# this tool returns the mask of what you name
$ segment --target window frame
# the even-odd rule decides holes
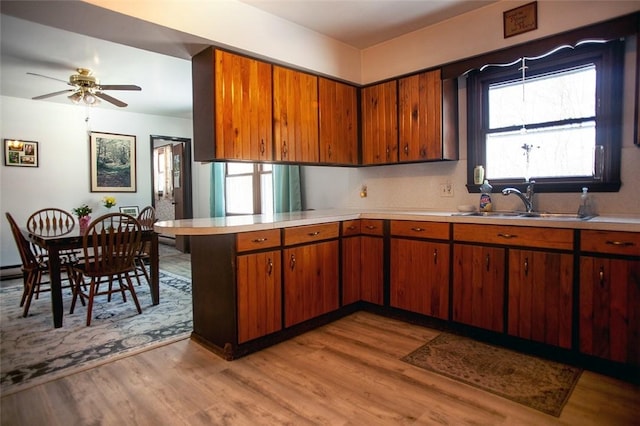
[[[238,216],[250,214],[262,214],[262,190],[261,181],[262,175],[267,174],[273,175],[273,169],[266,171],[264,170],[263,163],[251,163],[253,166],[253,170],[251,173],[229,174],[229,167],[225,167],[224,194],[225,192],[225,216]],[[229,178],[241,177],[244,176],[252,176],[252,191],[253,213],[232,213],[228,211],[227,194],[229,194],[227,183]]]
[[[533,178],[536,182],[536,192],[579,192],[583,186],[587,186],[590,192],[617,192],[621,186],[620,175],[620,165],[622,126],[622,104],[624,59],[624,40],[614,40],[604,43],[585,43],[572,48],[566,48],[540,59],[527,61],[527,75],[531,76],[592,61],[597,67],[596,90],[596,145],[604,145],[604,172],[601,180],[589,178]],[[488,98],[486,94],[489,84],[497,82],[521,78],[520,63],[515,57],[515,64],[507,68],[489,67],[482,71],[474,70],[467,74],[467,187],[469,192],[480,192],[479,186],[473,183],[473,169],[478,164],[485,164],[485,136],[488,126]],[[510,185],[523,189],[528,184],[522,179],[501,179],[490,181],[496,192]]]

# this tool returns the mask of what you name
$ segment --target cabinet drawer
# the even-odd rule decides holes
[[[359,235],[361,230],[361,224],[360,220],[351,220],[347,221],[343,221],[341,225],[342,225],[342,235],[345,236]]]
[[[573,250],[573,230],[567,229],[548,228],[540,227],[526,227],[495,225],[454,224],[454,240],[459,241],[500,244],[539,248],[545,248]]]
[[[271,230],[253,231],[249,232],[239,233],[236,236],[236,243],[237,251],[240,252],[263,249],[266,248],[276,247],[280,245],[280,229],[273,229]]]
[[[581,232],[581,240],[580,247],[581,251],[628,255],[636,256],[640,256],[640,233],[613,231],[607,231],[587,230]]]
[[[361,219],[361,233],[367,235],[383,236],[383,220],[369,219]]]
[[[395,220],[391,222],[391,235],[396,236],[419,237],[423,238],[448,240],[450,238],[449,227],[449,223],[413,221],[403,221]]]
[[[333,223],[303,226],[288,228],[284,228],[284,241],[286,246],[336,238],[339,236],[339,223],[335,222]]]

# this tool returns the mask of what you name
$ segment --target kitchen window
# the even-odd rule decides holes
[[[497,190],[510,186],[524,186],[529,179],[536,181],[536,192],[579,192],[584,185],[591,191],[617,191],[620,186],[620,153],[622,117],[622,76],[624,64],[624,41],[617,40],[605,43],[586,43],[574,47],[566,46],[536,58],[520,58],[509,64],[488,65],[469,73],[467,82],[468,110],[468,186],[470,191],[477,191],[472,172],[474,165],[484,165],[486,177]]]
[[[226,165],[225,188],[225,208],[227,216],[235,215],[273,213],[273,192],[272,165],[268,164],[229,162]]]

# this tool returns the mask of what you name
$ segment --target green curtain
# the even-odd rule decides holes
[[[224,217],[226,212],[225,207],[225,186],[226,170],[225,163],[221,162],[213,162],[211,170],[211,184],[210,207],[210,217]]]
[[[296,165],[289,166],[287,165],[273,165],[273,180],[274,186],[273,190],[274,196],[274,212],[277,213],[298,211],[302,211],[301,190],[300,167]]]

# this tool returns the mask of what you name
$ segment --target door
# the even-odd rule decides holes
[[[152,198],[158,220],[167,220],[192,218],[191,187],[191,139],[151,135],[151,142],[153,151]],[[185,253],[190,251],[188,236],[175,236],[175,242],[176,248]]]

